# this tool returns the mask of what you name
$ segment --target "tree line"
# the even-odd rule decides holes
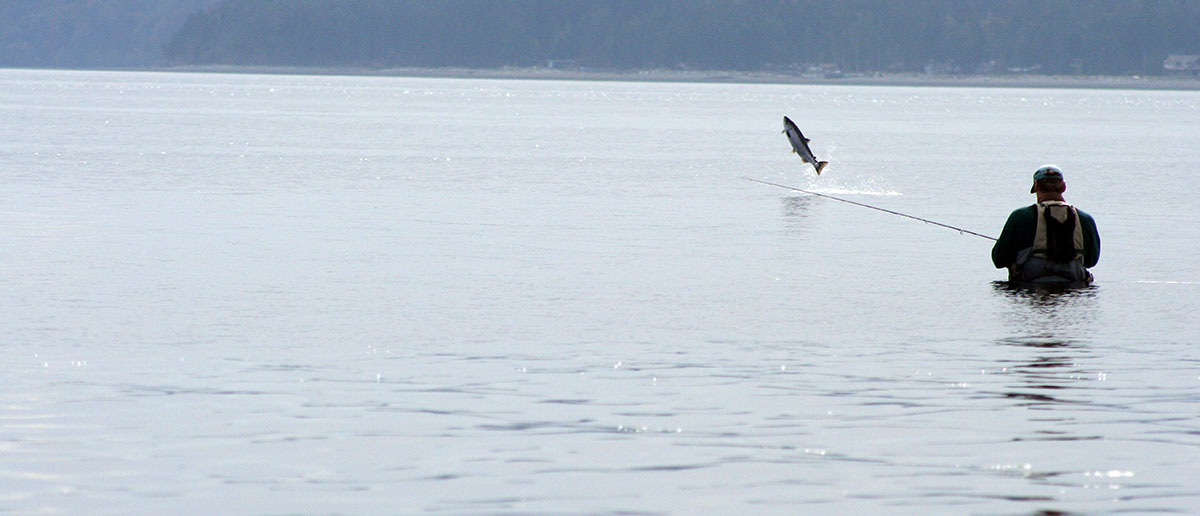
[[[207,7],[215,6],[219,0],[0,0],[0,67],[48,67],[71,68],[106,67],[143,67],[163,64],[165,46],[177,33],[189,16]]]
[[[74,0],[0,1],[0,66],[138,66],[217,64],[263,66],[366,67],[465,67],[544,66],[553,63],[599,69],[804,70],[818,65],[848,73],[895,72],[995,73],[1013,70],[1035,70],[1052,74],[1159,74],[1169,54],[1200,54],[1200,0],[653,0]]]
[[[1158,74],[1168,53],[1200,54],[1200,2],[1184,0],[880,0],[550,0],[389,0],[331,1],[311,0],[230,0],[192,17],[166,48],[169,59],[185,64],[216,63],[243,65],[352,66],[443,66],[488,67],[544,65],[554,60],[580,66],[611,69],[676,68],[739,70],[793,69],[816,64],[831,65],[845,72],[918,72],[933,69],[969,73],[1038,69],[1045,73],[1120,74]]]

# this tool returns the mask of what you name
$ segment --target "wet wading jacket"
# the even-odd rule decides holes
[[[1100,240],[1094,219],[1088,214],[1062,201],[1045,201],[1045,202],[1014,210],[1008,219],[1000,236],[992,250],[992,259],[996,268],[1010,268],[1010,281],[1035,281],[1043,277],[1060,278],[1072,281],[1089,281],[1090,276],[1085,269],[1097,265],[1100,253]]]

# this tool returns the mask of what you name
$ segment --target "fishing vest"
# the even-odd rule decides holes
[[[1076,208],[1062,201],[1044,201],[1036,205],[1037,213],[1037,226],[1031,254],[1055,263],[1064,263],[1084,258],[1084,246],[1083,231]]]

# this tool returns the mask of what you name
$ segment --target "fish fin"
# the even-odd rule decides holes
[[[826,165],[828,165],[828,161],[818,161],[816,168],[816,172],[818,176],[822,173],[821,172]]]
[[[802,138],[803,142],[807,144],[807,143],[811,142],[811,140],[807,138],[803,137]]]

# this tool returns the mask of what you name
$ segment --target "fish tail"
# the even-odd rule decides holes
[[[816,172],[819,176],[822,170],[828,163],[827,161],[818,161],[816,168]]]

